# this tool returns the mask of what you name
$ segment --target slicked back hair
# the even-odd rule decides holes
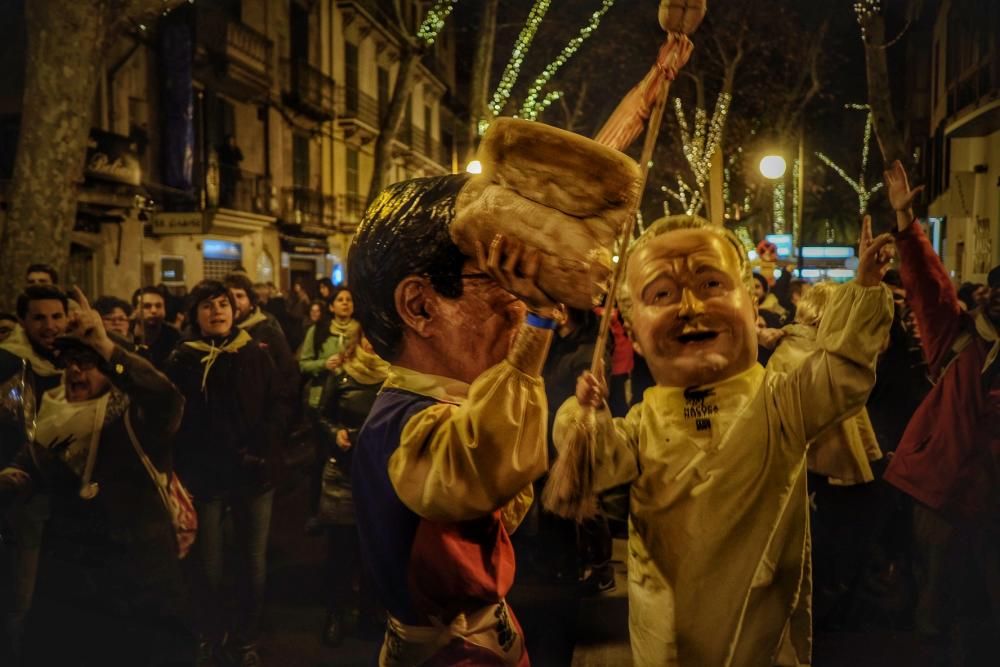
[[[454,217],[456,197],[469,176],[461,174],[408,180],[391,185],[382,191],[366,212],[350,248],[348,281],[355,300],[355,316],[378,355],[390,362],[399,356],[404,324],[395,306],[395,289],[406,277],[415,275],[427,277],[437,292],[448,298],[458,298],[462,294],[461,271],[466,258],[449,236],[449,227]]]

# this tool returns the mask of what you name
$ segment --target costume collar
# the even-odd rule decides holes
[[[469,388],[468,384],[455,379],[416,371],[395,365],[390,365],[383,389],[397,389],[427,397],[439,402],[461,405],[467,399]]]
[[[236,335],[229,340],[217,346],[212,339],[187,341],[183,344],[198,351],[207,353],[200,361],[205,366],[203,374],[201,389],[205,393],[207,385],[207,380],[211,368],[222,353],[236,353],[253,339],[247,331],[240,329]]]
[[[6,341],[0,344],[0,349],[3,349],[20,358],[30,362],[32,371],[37,375],[47,377],[61,374],[61,370],[57,369],[51,360],[45,356],[34,347],[23,328],[18,323]]]
[[[765,369],[755,362],[748,370],[716,383],[702,386],[685,388],[679,387],[655,386],[647,389],[643,397],[643,403],[650,405],[665,427],[685,432],[692,444],[707,451],[716,449],[722,445],[724,436],[731,425],[760,390],[765,376]]]
[[[991,342],[991,348],[988,353],[982,371],[985,374],[990,367],[996,360],[1000,351],[1000,334],[998,334],[996,327],[980,308],[974,319],[977,333],[990,344]]]
[[[236,325],[240,329],[246,330],[256,325],[267,320],[267,316],[263,313],[259,307],[255,307],[255,309],[241,322]]]

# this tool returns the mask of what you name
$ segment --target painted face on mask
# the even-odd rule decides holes
[[[652,238],[630,258],[626,277],[632,300],[631,322],[636,348],[646,359],[658,385],[688,387],[715,383],[749,369],[757,360],[756,311],[754,300],[743,281],[737,250],[721,236],[709,230],[679,229]]]

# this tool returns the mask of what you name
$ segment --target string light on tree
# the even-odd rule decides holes
[[[721,93],[717,99],[714,111],[710,121],[704,109],[696,108],[693,126],[693,132],[689,126],[680,99],[675,97],[675,111],[679,124],[682,142],[683,152],[692,170],[699,189],[708,181],[712,158],[720,144],[732,97],[727,93]]]
[[[773,192],[773,224],[774,234],[785,234],[785,186],[783,182],[778,182],[774,185]]]
[[[491,117],[500,116],[510,97],[512,89],[518,78],[526,56],[536,33],[551,3],[551,0],[536,0],[515,42],[510,59],[504,69],[497,87],[488,106]],[[490,119],[479,119],[478,124],[479,135],[483,134],[488,126]]]
[[[881,0],[860,0],[854,3],[853,7],[862,35],[862,39],[866,39],[866,27],[872,18],[881,14]]]
[[[795,159],[792,166],[792,179],[793,187],[792,212],[793,226],[792,239],[800,239],[800,222],[799,209],[803,194],[800,189],[800,174],[801,164],[799,160]]]
[[[550,91],[539,101],[539,95],[555,74],[564,64],[570,60],[580,47],[598,28],[603,17],[615,4],[615,0],[603,0],[601,7],[592,14],[587,24],[582,28],[577,36],[570,40],[557,57],[536,77],[529,90],[521,109],[520,115],[529,120],[536,120],[541,112],[562,96],[562,91]]]
[[[438,35],[443,28],[447,17],[449,16],[458,0],[439,0],[431,7],[417,31],[417,37],[428,46],[434,43]]]
[[[670,188],[666,186],[661,186],[661,190],[675,200],[681,205],[683,214],[692,215],[698,214],[703,204],[703,195],[700,189],[689,186],[680,176],[677,179],[678,186],[676,190]],[[671,213],[668,200],[664,200],[663,204],[665,216]]]
[[[817,157],[844,179],[855,192],[858,198],[859,214],[864,214],[871,196],[884,185],[880,181],[870,188],[866,185],[865,176],[870,150],[870,146],[873,128],[873,120],[872,113],[868,105],[858,104],[849,104],[844,107],[853,110],[862,110],[867,112],[864,134],[860,175],[857,180],[850,177],[843,168],[836,164],[827,156],[821,152],[816,152]]]

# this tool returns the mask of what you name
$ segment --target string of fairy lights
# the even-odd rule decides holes
[[[680,99],[674,98],[675,110],[681,133],[683,152],[692,170],[699,189],[708,181],[712,158],[720,143],[732,98],[730,94],[723,92],[718,96],[713,114],[709,120],[706,111],[696,107],[692,133],[690,128]]]
[[[570,40],[557,57],[542,70],[530,87],[520,112],[521,117],[531,120],[536,120],[545,109],[562,96],[562,91],[550,91],[539,101],[539,95],[559,69],[569,61],[582,45],[598,28],[603,17],[614,5],[616,0],[603,0],[601,7],[592,13],[586,25],[582,27],[577,36]]]
[[[428,46],[433,45],[437,37],[443,28],[448,17],[459,0],[437,0],[431,7],[417,31],[417,35],[418,39]]]
[[[488,108],[492,117],[499,116],[508,102],[513,88],[517,81],[526,56],[533,40],[550,5],[552,0],[536,0],[531,9],[525,23],[516,39],[510,58],[501,75],[500,80],[489,104]],[[489,119],[479,119],[478,127],[481,136],[484,132],[489,123]]]
[[[863,40],[867,38],[866,31],[866,27],[870,20],[881,13],[881,0],[860,0],[854,3],[853,7],[857,21],[860,27]]]
[[[879,182],[869,188],[864,180],[870,153],[870,147],[873,128],[873,119],[872,112],[869,106],[865,104],[847,104],[845,109],[866,111],[867,115],[864,132],[861,168],[859,178],[855,179],[848,175],[845,170],[822,152],[817,151],[816,156],[825,164],[837,173],[854,191],[858,199],[859,213],[863,215],[873,194],[883,187],[883,183]]]

